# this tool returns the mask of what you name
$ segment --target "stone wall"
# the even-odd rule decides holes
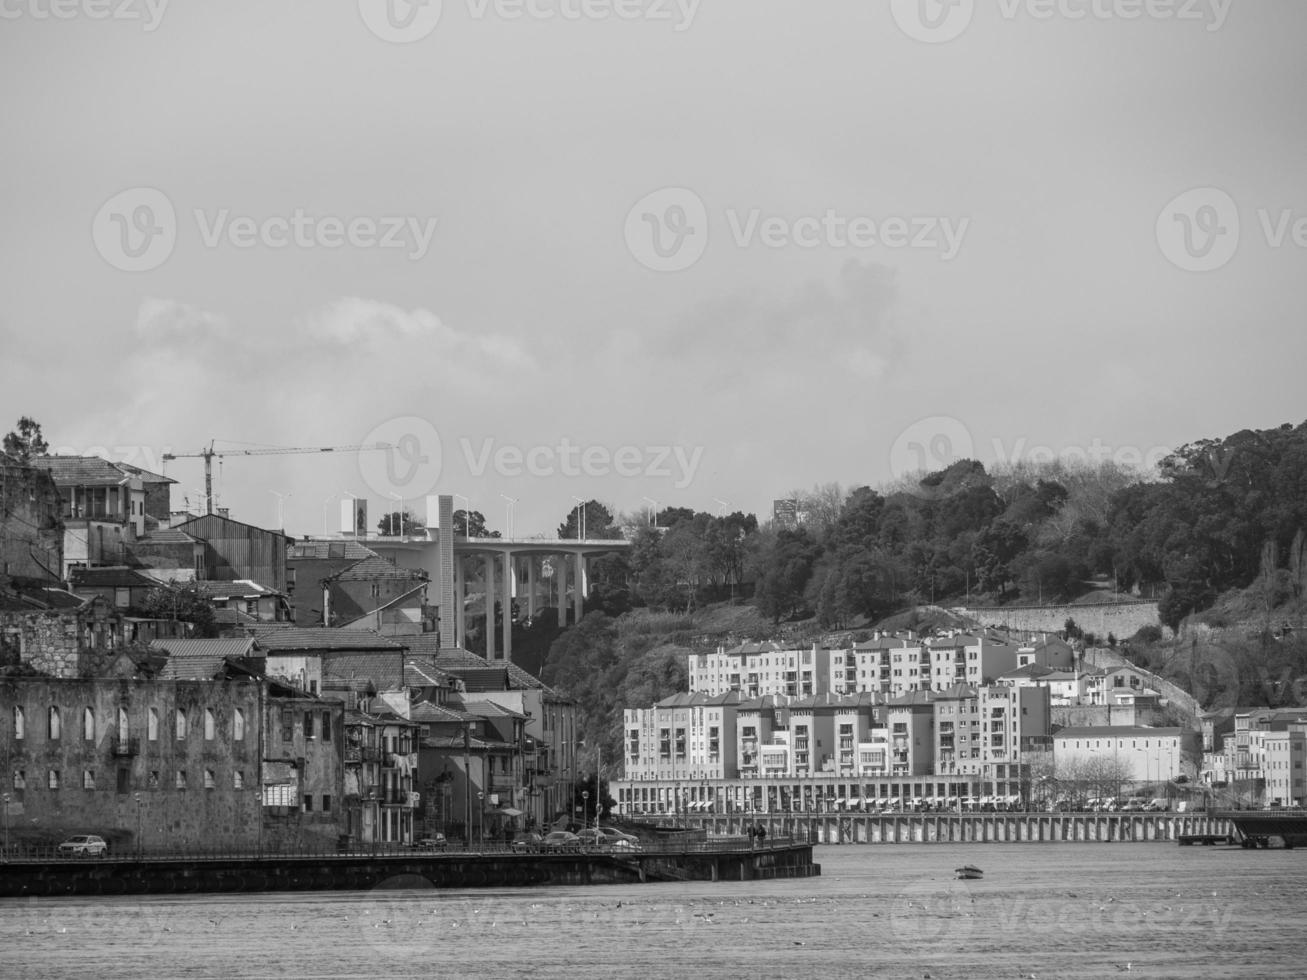
[[[62,574],[63,530],[60,517],[62,510],[61,499],[53,480],[47,471],[38,467],[26,466],[0,456],[0,587],[4,586],[9,576],[16,576],[45,579]]]
[[[1102,726],[1110,725],[1123,726],[1143,726],[1160,727],[1166,724],[1166,714],[1163,709],[1145,706],[1077,705],[1061,706],[1055,705],[1051,707],[1051,721],[1056,727]]]
[[[250,681],[169,681],[126,679],[65,680],[15,678],[0,680],[0,769],[6,774],[10,825],[48,841],[76,833],[102,834],[115,850],[136,847],[240,847],[256,845],[260,805],[258,779],[260,685]],[[177,709],[185,710],[188,721],[184,738],[178,738]],[[243,737],[235,737],[236,710],[242,711]],[[205,711],[212,712],[212,728],[205,725]],[[53,730],[52,712],[58,712],[57,732]]]
[[[1111,634],[1120,639],[1131,637],[1144,625],[1160,626],[1156,601],[1137,600],[1125,602],[1077,605],[1047,605],[980,607],[955,607],[951,612],[973,618],[986,626],[1006,626],[1014,630],[1031,631],[1062,631],[1067,619],[1073,619],[1080,628],[1102,638]],[[1163,633],[1170,633],[1169,629],[1163,627]]]
[[[20,661],[43,673],[56,677],[73,679],[80,676],[81,658],[81,631],[76,614],[69,612],[0,612],[0,636],[8,648],[18,650]]]

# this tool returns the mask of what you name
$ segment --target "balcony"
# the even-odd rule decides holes
[[[139,737],[125,737],[116,736],[112,738],[111,746],[112,756],[120,758],[133,757],[139,754]]]

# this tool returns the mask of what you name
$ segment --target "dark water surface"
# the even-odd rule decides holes
[[[55,977],[133,978],[501,977],[580,978],[639,977],[691,978],[780,977],[1082,978],[1112,977],[1261,978],[1307,976],[1307,850],[1260,851],[1153,844],[1056,843],[818,847],[823,877],[779,882],[665,884],[468,891],[396,891],[0,900],[0,980]],[[957,881],[951,871],[965,862],[984,868],[983,881]]]

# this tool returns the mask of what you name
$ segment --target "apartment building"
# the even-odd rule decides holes
[[[648,709],[625,709],[624,714],[624,749],[626,778],[634,780],[719,780],[735,774],[737,767],[737,712],[740,701],[738,693],[730,691],[716,695],[693,693],[671,695]]]
[[[688,659],[689,691],[714,696],[736,691],[745,699],[752,699],[767,695],[783,695],[789,697],[802,697],[828,693],[831,689],[832,651],[816,646],[809,648],[789,648],[775,642],[743,643],[731,649],[719,648],[713,653],[690,654]]]

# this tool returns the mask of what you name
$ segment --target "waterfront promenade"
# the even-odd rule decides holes
[[[824,844],[969,843],[1012,842],[1178,842],[1182,835],[1230,836],[1234,827],[1223,815],[1203,813],[1083,812],[974,813],[922,812],[900,812],[885,814],[838,813],[818,814],[694,814],[677,816],[682,825],[714,835],[744,835],[749,827],[763,826],[769,837],[788,836]]]

